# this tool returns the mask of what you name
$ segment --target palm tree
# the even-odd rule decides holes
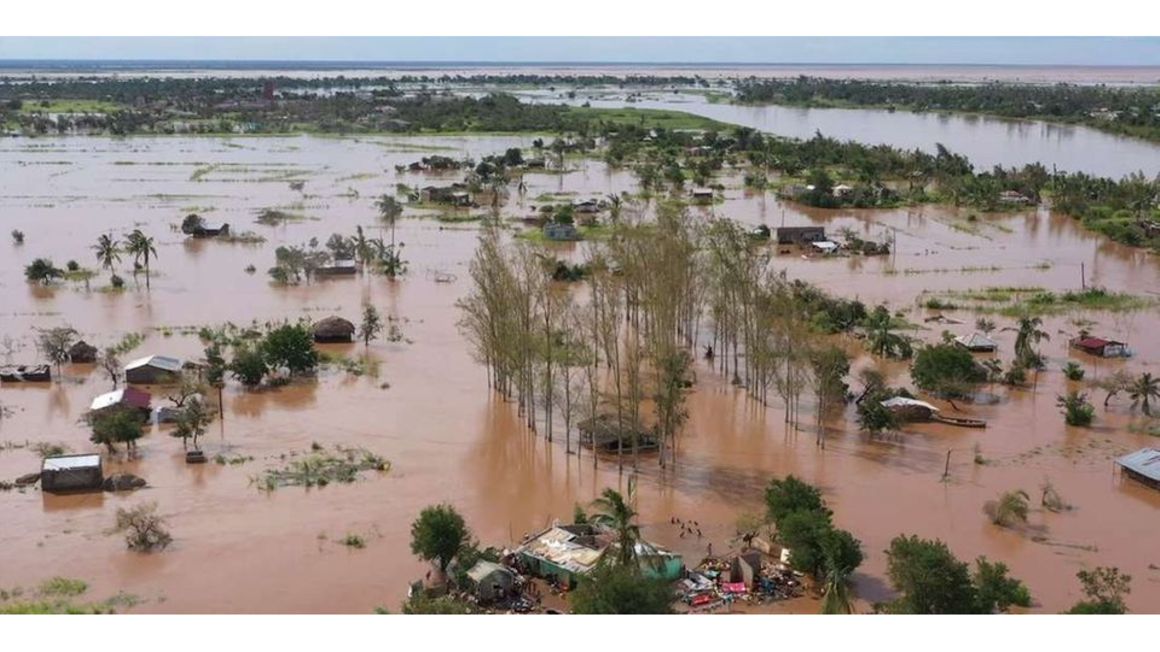
[[[885,306],[879,305],[863,320],[863,328],[865,329],[871,353],[879,356],[905,358],[909,357],[912,351],[910,343],[906,337],[895,332],[895,321]]]
[[[853,606],[849,588],[849,572],[845,569],[833,569],[827,574],[824,586],[824,595],[820,613],[829,615],[848,614],[853,613]]]
[[[1160,378],[1153,377],[1151,373],[1144,372],[1140,377],[1133,381],[1128,390],[1129,396],[1132,400],[1132,409],[1139,405],[1145,415],[1151,416],[1150,407],[1150,400],[1160,400]]]
[[[1017,359],[1024,362],[1029,362],[1034,360],[1039,356],[1034,347],[1042,341],[1050,340],[1049,334],[1039,328],[1043,323],[1041,318],[1028,316],[1019,317],[1016,340],[1014,348]]]
[[[592,506],[596,511],[590,518],[591,522],[608,527],[616,532],[619,546],[617,562],[623,566],[630,566],[636,558],[636,546],[640,538],[639,526],[634,523],[637,513],[630,504],[634,494],[634,483],[630,480],[627,502],[619,492],[611,488],[605,488],[600,497],[593,501]]]
[[[356,234],[352,239],[355,254],[361,267],[365,268],[367,262],[371,259],[374,254],[374,248],[370,241],[365,235],[362,226],[360,225],[356,227]]]
[[[106,233],[99,237],[97,245],[93,247],[98,261],[102,267],[111,273],[115,264],[120,261],[121,250],[119,242]]]
[[[389,224],[391,231],[391,243],[392,251],[395,247],[395,228],[398,217],[403,213],[403,206],[393,197],[386,194],[382,194],[375,204],[379,211],[383,221]]]
[[[125,251],[133,256],[135,264],[142,259],[146,277],[147,289],[150,285],[150,257],[157,257],[154,239],[143,234],[139,228],[126,235],[126,244]]]

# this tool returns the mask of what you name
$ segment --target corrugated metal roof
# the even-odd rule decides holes
[[[168,371],[180,371],[183,366],[183,360],[167,356],[156,355],[152,355],[132,361],[125,366],[126,370],[149,366]]]
[[[42,464],[42,471],[57,471],[99,467],[100,465],[100,455],[96,454],[80,454],[45,458]]]
[[[881,402],[882,406],[887,408],[902,407],[922,407],[930,410],[934,412],[939,412],[938,408],[926,402],[915,399],[899,396]]]
[[[955,338],[957,342],[968,348],[997,348],[998,344],[993,340],[980,332],[976,332],[968,336],[959,336]]]
[[[576,542],[576,535],[555,525],[521,546],[517,551],[544,560],[570,571],[582,573],[589,571],[596,564],[603,553],[603,549],[595,549]]]
[[[94,411],[103,409],[123,403],[132,407],[149,408],[151,400],[151,395],[146,392],[129,387],[102,394],[96,397],[90,405],[90,409]]]
[[[468,577],[473,581],[477,583],[482,581],[491,574],[497,571],[511,575],[511,571],[499,564],[485,560],[479,560],[467,573]]]
[[[1154,480],[1160,481],[1160,449],[1150,448],[1144,448],[1116,459],[1118,465]]]

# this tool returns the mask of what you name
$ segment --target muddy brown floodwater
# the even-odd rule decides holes
[[[476,156],[530,143],[531,138],[291,138],[10,139],[0,144],[0,223],[26,233],[24,245],[0,244],[0,334],[13,338],[12,363],[35,362],[32,328],[71,323],[88,341],[105,346],[134,331],[148,336],[133,354],[201,355],[195,326],[339,314],[355,320],[364,300],[404,320],[405,342],[373,342],[369,351],[382,362],[378,377],[355,377],[330,369],[313,382],[255,392],[227,386],[224,422],[214,423],[202,446],[210,454],[253,456],[242,465],[185,465],[180,442],[157,428],[141,441],[138,461],[107,460],[107,471],[126,470],[147,477],[150,488],[135,493],[55,497],[36,490],[0,493],[0,587],[31,586],[56,575],[85,579],[95,597],[125,591],[144,599],[137,612],[369,612],[378,604],[396,611],[408,582],[426,571],[409,551],[409,525],[424,506],[444,500],[457,506],[483,544],[509,545],[622,481],[613,465],[574,456],[523,427],[514,407],[491,395],[457,328],[456,300],[468,290],[467,266],[477,238],[473,225],[446,227],[430,219],[403,219],[398,230],[411,271],[397,283],[378,277],[339,279],[290,288],[272,287],[266,275],[276,246],[353,232],[357,224],[378,231],[372,198],[402,183],[425,183],[421,175],[396,175],[392,168],[433,152]],[[792,472],[822,487],[840,525],[862,539],[867,559],[855,578],[862,608],[888,596],[883,549],[900,532],[942,538],[962,560],[984,555],[1007,563],[1035,594],[1037,611],[1061,611],[1078,598],[1077,569],[1111,564],[1134,576],[1129,605],[1136,612],[1160,612],[1160,493],[1117,478],[1112,457],[1158,441],[1129,428],[1139,421],[1122,398],[1099,410],[1092,429],[1066,428],[1054,403],[1067,384],[1058,368],[1075,358],[1096,378],[1119,368],[1158,371],[1160,318],[1152,308],[1143,312],[1070,314],[1046,319],[1048,367],[1033,390],[998,391],[1001,404],[963,408],[989,422],[985,431],[916,424],[894,441],[870,441],[853,426],[852,411],[828,424],[826,450],[817,449],[812,427],[787,431],[780,406],[760,407],[701,363],[676,466],[662,476],[653,462],[643,462],[638,501],[645,535],[696,560],[709,542],[726,549],[739,513],[759,509],[768,479]],[[881,211],[806,211],[742,191],[738,179],[727,179],[726,203],[698,210],[754,224],[825,224],[831,231],[847,226],[868,237],[897,231],[897,254],[889,258],[808,259],[783,254],[775,264],[832,292],[905,309],[921,323],[920,292],[1011,285],[1075,289],[1083,263],[1090,283],[1153,297],[1160,288],[1160,263],[1153,257],[1081,230],[1072,220],[1043,210],[978,218],[935,207]],[[0,442],[62,442],[76,451],[95,450],[79,420],[93,396],[110,388],[102,373],[74,364],[52,386],[0,387],[0,402],[13,412],[0,422]],[[127,290],[106,293],[107,276],[48,289],[28,286],[21,269],[36,256],[96,266],[91,245],[101,233],[121,234],[136,226],[159,240],[151,291],[135,283],[122,261]],[[366,446],[394,464],[387,475],[318,490],[284,488],[265,495],[248,483],[281,454],[313,443]],[[564,175],[529,174],[527,200],[511,200],[504,214],[524,216],[542,193],[602,194],[635,188],[632,176],[591,161]],[[1037,492],[1046,477],[1076,509],[1063,514],[1033,510],[1030,533],[994,528],[980,512],[984,502],[1011,488]],[[130,554],[118,536],[108,534],[116,507],[156,500],[176,539],[161,555]],[[1095,321],[1091,330],[1127,341],[1137,354],[1128,361],[1099,361],[1067,352],[1066,340],[1078,316]],[[267,237],[262,246],[187,240],[171,227],[191,210]],[[0,479],[36,470],[39,459],[29,449],[0,450]],[[278,206],[307,217],[275,228],[253,223],[257,210]],[[703,540],[682,539],[668,521],[674,515],[702,523]],[[355,551],[336,542],[348,532],[364,535],[368,547]],[[1009,359],[1014,334],[1000,331],[1001,357]],[[906,382],[905,365],[886,365],[895,382]],[[965,324],[946,328],[967,333],[974,315],[962,314]],[[952,450],[949,481],[941,482],[947,451]],[[289,189],[290,179],[306,180],[303,193]],[[583,245],[565,245],[560,252],[577,256]],[[942,325],[916,334],[936,340]],[[357,354],[361,344],[329,349]],[[976,444],[988,463],[973,464]],[[451,283],[436,282],[438,272],[455,276]],[[808,602],[786,608],[814,611]]]

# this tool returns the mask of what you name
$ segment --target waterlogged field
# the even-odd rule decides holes
[[[456,506],[484,545],[507,546],[623,481],[614,465],[572,455],[528,430],[513,406],[492,395],[456,324],[483,208],[456,212],[408,208],[396,229],[409,269],[399,281],[367,275],[286,287],[270,284],[275,247],[364,230],[385,237],[373,200],[399,185],[449,184],[462,176],[395,172],[423,155],[480,156],[533,144],[528,137],[12,139],[0,142],[0,220],[0,329],[5,363],[36,363],[33,328],[71,324],[89,342],[105,347],[134,332],[146,338],[130,355],[202,356],[199,327],[339,315],[356,322],[364,301],[397,318],[403,338],[369,344],[373,364],[361,376],[329,364],[316,380],[250,392],[231,382],[224,389],[225,419],[212,424],[202,443],[211,463],[188,466],[171,427],[155,428],[140,442],[138,460],[107,459],[105,472],[128,471],[147,478],[150,487],[134,493],[52,496],[33,490],[0,492],[0,587],[33,587],[54,576],[84,579],[93,598],[131,593],[140,612],[369,612],[379,604],[395,611],[409,582],[427,571],[409,550],[409,525],[423,507],[443,500]],[[1084,365],[1087,382],[1121,369],[1158,372],[1160,262],[1153,256],[1111,242],[1048,210],[980,215],[934,206],[882,211],[808,210],[742,189],[740,177],[724,176],[724,201],[688,209],[700,218],[727,217],[749,225],[824,225],[833,236],[846,228],[866,239],[895,238],[891,256],[818,258],[771,250],[777,266],[834,294],[906,311],[915,336],[932,343],[946,330],[969,335],[978,311],[996,321],[1000,359],[1011,359],[1014,321],[1002,308],[1021,297],[1079,290],[1081,283],[1131,295],[1131,300],[1102,304],[1064,303],[1044,313],[1046,368],[1027,389],[988,388],[1000,398],[996,404],[961,406],[966,414],[989,422],[984,430],[915,423],[887,440],[872,440],[857,430],[852,407],[826,424],[826,448],[817,448],[812,424],[787,430],[778,400],[763,408],[700,360],[677,464],[662,475],[653,463],[642,463],[638,494],[644,536],[698,561],[708,548],[727,550],[742,512],[762,510],[762,492],[771,477],[794,473],[822,488],[839,524],[862,540],[867,559],[854,577],[861,611],[888,597],[883,549],[902,532],[946,540],[959,559],[1000,559],[1031,589],[1035,611],[1058,612],[1079,599],[1077,569],[1113,565],[1134,576],[1128,604],[1136,612],[1160,613],[1159,493],[1117,477],[1112,458],[1159,441],[1121,395],[1104,408],[1102,392],[1091,391],[1097,412],[1094,428],[1065,427],[1055,397],[1085,384],[1067,381],[1059,369],[1069,360]],[[0,480],[38,470],[37,442],[59,443],[76,452],[95,450],[79,417],[110,382],[90,365],[65,365],[61,383],[0,387]],[[121,261],[125,290],[109,290],[108,273],[47,288],[27,284],[22,269],[38,256],[98,268],[92,247],[100,234],[122,235],[137,227],[158,241],[150,289]],[[541,203],[638,191],[634,176],[596,161],[569,159],[565,173],[528,173],[500,209],[515,233]],[[257,481],[315,445],[367,449],[390,463],[352,483],[267,490]],[[161,555],[128,553],[120,536],[108,534],[117,508],[151,501],[168,520],[175,542]],[[983,503],[1016,488],[1033,495],[1029,528],[997,529],[982,513]],[[1080,329],[1127,342],[1136,355],[1128,360],[1101,360],[1068,351],[1067,340]],[[254,235],[237,242],[186,239],[176,227],[190,211]],[[1048,479],[1074,510],[1057,513],[1039,509],[1039,486]],[[703,538],[681,537],[672,516],[699,521]],[[905,363],[881,363],[894,385],[909,383]],[[362,343],[321,347],[332,356],[358,357]],[[558,255],[580,261],[585,243],[552,245]],[[817,603],[806,599],[776,605],[779,610],[817,612]],[[295,216],[269,225],[256,222],[266,208]],[[851,338],[855,373],[872,362]],[[813,424],[810,401],[804,401],[801,423]],[[26,234],[21,246],[6,237],[14,228]],[[928,309],[932,297],[956,308]],[[987,288],[1035,288],[1021,294]],[[941,312],[951,323],[924,320]]]

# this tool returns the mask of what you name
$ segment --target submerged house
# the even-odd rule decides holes
[[[320,267],[315,271],[315,275],[320,277],[347,276],[356,274],[357,270],[357,264],[355,260],[351,259],[335,259],[332,263]]]
[[[181,229],[184,234],[196,237],[211,237],[229,234],[229,227],[228,223],[212,223],[208,222],[203,218],[196,214],[189,214],[183,221]]]
[[[639,424],[633,424],[629,419],[621,427],[615,414],[601,414],[593,418],[584,419],[578,423],[580,445],[604,453],[615,453],[619,450],[631,451],[635,446],[638,451],[652,451],[659,448],[659,444],[654,434]]]
[[[132,384],[164,384],[177,382],[184,369],[192,366],[177,358],[167,356],[153,355],[132,361],[125,366],[126,382]]]
[[[151,398],[150,394],[132,387],[124,387],[124,388],[102,394],[94,398],[90,406],[90,412],[97,413],[115,408],[126,408],[138,410],[146,417],[150,412]]]
[[[431,203],[448,204],[463,207],[471,205],[471,195],[467,190],[467,186],[463,184],[452,184],[454,185],[444,187],[432,186],[427,186],[420,191],[420,197],[421,201]]]
[[[577,199],[572,202],[573,211],[577,213],[584,213],[588,214],[597,213],[600,211],[600,206],[598,200],[594,199]]]
[[[1069,341],[1070,347],[1098,357],[1127,357],[1129,353],[1125,343],[1101,338],[1087,336],[1089,337],[1078,337]]]
[[[1116,460],[1116,464],[1121,468],[1121,472],[1131,478],[1156,489],[1160,489],[1160,449],[1152,448],[1143,448],[1135,452],[1122,456]]]
[[[902,421],[930,421],[939,413],[939,408],[929,403],[915,399],[901,396],[897,396],[881,402],[882,406],[886,408]]]
[[[51,382],[51,369],[49,365],[19,365],[0,367],[0,382]]]
[[[98,349],[81,339],[69,348],[68,355],[71,362],[76,363],[95,363],[98,353]]]
[[[975,332],[968,336],[959,336],[955,338],[955,343],[971,352],[995,352],[998,347],[998,343],[981,333]]]
[[[78,454],[48,457],[43,460],[40,480],[42,490],[51,493],[59,493],[101,490],[104,481],[101,457],[97,454]]]
[[[777,244],[781,245],[807,245],[814,242],[822,242],[827,240],[823,226],[802,226],[798,227],[778,227],[776,230]]]
[[[481,560],[465,573],[471,582],[476,596],[480,601],[485,603],[503,599],[509,596],[513,591],[515,583],[515,574],[507,568],[499,564],[485,560]]]
[[[316,343],[344,343],[352,341],[357,327],[351,322],[338,316],[329,316],[313,324],[313,338]]]
[[[706,203],[712,202],[714,198],[714,191],[710,188],[694,188],[691,192],[691,197],[695,202]]]
[[[543,227],[544,236],[548,239],[554,241],[574,241],[582,239],[574,224],[552,222],[548,222]]]

